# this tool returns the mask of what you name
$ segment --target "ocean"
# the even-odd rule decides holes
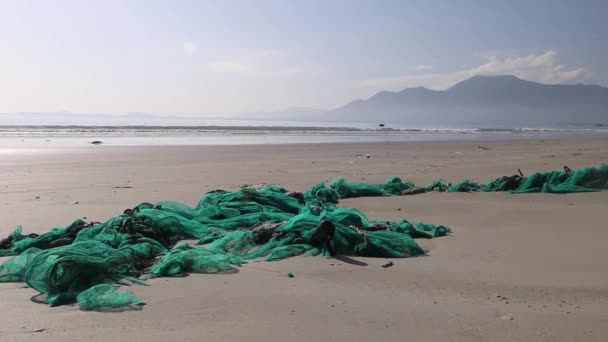
[[[0,148],[42,148],[87,146],[94,141],[101,141],[103,145],[118,146],[200,145],[292,144],[311,143],[395,142],[422,141],[454,141],[544,139],[588,137],[608,137],[608,126],[545,128],[540,127],[524,128],[486,128],[466,127],[462,128],[434,127],[425,128],[415,127],[378,127],[378,123],[349,123],[319,122],[276,121],[210,120],[205,125],[123,126],[0,126]]]

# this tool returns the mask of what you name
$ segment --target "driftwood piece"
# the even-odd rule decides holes
[[[413,195],[418,194],[425,193],[428,191],[424,188],[411,188],[413,189],[408,189],[401,192],[401,195]]]

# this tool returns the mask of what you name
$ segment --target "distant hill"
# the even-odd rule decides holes
[[[188,117],[172,115],[158,115],[134,112],[130,113],[113,115],[100,113],[40,112],[0,113],[0,126],[118,126],[209,126],[222,125],[243,126],[261,124],[271,125],[275,122],[294,120],[299,117],[306,118],[304,121],[310,122],[309,118],[316,116],[322,117],[325,111],[316,109],[301,107],[293,107],[281,111],[273,112],[260,112],[231,117],[216,116],[196,117]]]
[[[436,91],[423,88],[406,88],[399,92],[382,91],[366,100],[356,100],[336,109],[327,112],[324,116],[325,120],[334,120],[396,123],[416,125],[440,125],[453,126],[472,124],[487,127],[499,127],[503,126],[520,127],[528,125],[552,126],[564,124],[591,124],[608,122],[608,88],[592,85],[549,85],[523,80],[513,76],[476,76],[459,83],[444,91]]]

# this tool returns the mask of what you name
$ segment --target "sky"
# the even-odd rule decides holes
[[[99,0],[63,1],[0,0],[0,113],[33,112],[63,112],[121,114],[131,112],[199,117],[229,117],[243,113],[275,111],[290,107],[336,108],[355,99],[367,98],[380,91],[422,86],[434,89],[445,89],[457,82],[478,74],[495,75],[508,74],[543,83],[587,83],[608,86],[608,19],[608,1],[518,1],[475,1],[341,0],[159,1]]]

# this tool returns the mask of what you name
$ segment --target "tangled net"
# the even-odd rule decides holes
[[[145,284],[145,278],[185,276],[189,273],[229,273],[238,271],[237,267],[251,259],[278,260],[302,254],[330,256],[334,253],[345,255],[400,258],[418,255],[425,253],[413,239],[441,237],[451,232],[447,227],[403,219],[399,222],[371,221],[357,209],[338,207],[338,199],[369,196],[386,196],[413,193],[415,189],[442,191],[509,191],[515,193],[542,192],[559,193],[597,191],[608,188],[608,164],[595,168],[537,173],[528,177],[518,176],[501,177],[483,185],[466,180],[454,185],[439,180],[420,188],[393,176],[384,184],[348,183],[340,177],[329,184],[319,183],[304,193],[290,192],[278,186],[269,186],[261,188],[246,187],[234,192],[218,190],[205,194],[194,209],[178,202],[143,203],[102,223],[87,223],[80,219],[65,227],[56,227],[45,233],[24,235],[20,226],[0,243],[0,256],[13,256],[0,266],[0,282],[23,282],[41,293],[32,299],[53,306],[78,302],[82,310],[99,310],[129,308],[144,302],[133,293],[115,291],[118,285]],[[193,239],[196,243],[183,243]]]

